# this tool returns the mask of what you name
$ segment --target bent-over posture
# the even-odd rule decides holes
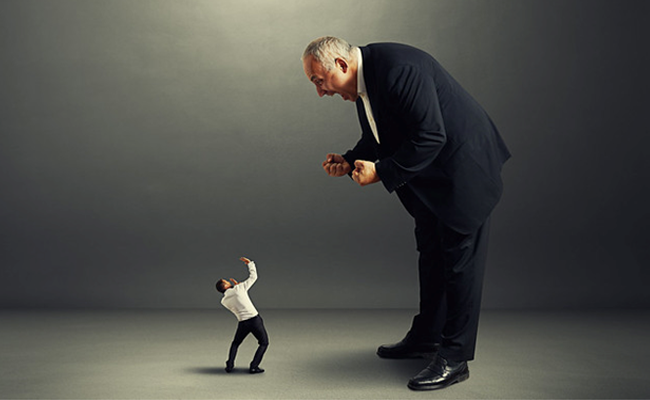
[[[324,37],[312,41],[303,53],[303,66],[306,76],[315,85],[319,97],[340,94],[342,99],[355,102],[362,133],[357,145],[343,154],[329,153],[322,165],[328,175],[336,177],[349,175],[360,187],[381,182],[389,193],[396,193],[404,207],[414,220],[419,272],[420,309],[403,341],[378,347],[377,354],[384,358],[434,357],[433,362],[409,381],[408,387],[415,390],[440,389],[469,378],[468,361],[474,359],[487,248],[490,215],[501,197],[503,186],[501,175],[502,166],[511,155],[489,115],[470,94],[428,53],[407,45],[395,43],[376,43],[358,47],[336,37]],[[381,213],[372,217],[381,220]]]

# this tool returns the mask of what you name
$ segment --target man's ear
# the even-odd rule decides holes
[[[344,73],[346,73],[349,67],[347,61],[341,58],[336,58],[335,61],[336,66]]]

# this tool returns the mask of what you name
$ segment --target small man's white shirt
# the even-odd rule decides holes
[[[249,297],[248,292],[249,289],[257,279],[257,273],[255,263],[252,261],[248,263],[249,277],[244,281],[226,290],[222,299],[221,304],[235,315],[240,322],[253,318],[259,314]]]

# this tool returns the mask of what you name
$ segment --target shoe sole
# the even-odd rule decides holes
[[[446,388],[454,384],[462,382],[469,379],[469,370],[467,372],[459,376],[455,379],[450,381],[443,384],[431,385],[421,385],[417,386],[409,384],[407,385],[409,389],[418,391],[431,390],[436,390]]]

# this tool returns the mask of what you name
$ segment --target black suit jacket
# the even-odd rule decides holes
[[[353,166],[355,160],[377,161],[376,170],[383,184],[389,192],[398,191],[407,186],[448,226],[461,233],[469,233],[483,224],[501,197],[503,186],[500,174],[503,163],[509,158],[510,154],[497,129],[485,111],[431,55],[412,47],[394,43],[377,43],[362,47],[363,73],[380,141],[378,145],[367,121],[365,109],[360,98],[355,102],[362,130],[362,137],[354,148],[342,156]]]

